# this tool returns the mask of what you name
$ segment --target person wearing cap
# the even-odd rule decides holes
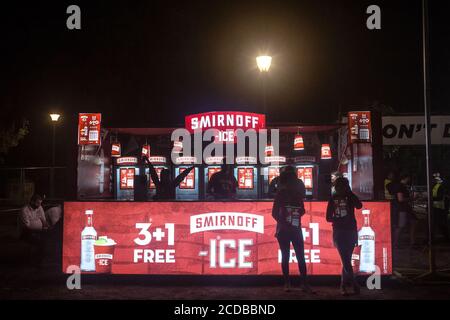
[[[439,173],[435,173],[433,176],[434,180],[434,184],[432,190],[432,204],[434,220],[434,229],[439,228],[446,240],[450,240],[449,235],[447,217],[447,212],[445,209],[445,189],[443,183],[444,182]]]

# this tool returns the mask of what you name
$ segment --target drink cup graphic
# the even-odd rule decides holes
[[[114,240],[110,239],[105,236],[100,236],[98,240],[94,242],[95,261],[96,273],[111,273],[112,268],[112,264],[114,256],[114,251],[116,243]]]

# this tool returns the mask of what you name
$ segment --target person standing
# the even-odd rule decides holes
[[[435,173],[433,176],[435,181],[432,191],[432,197],[433,213],[434,223],[433,223],[435,230],[440,228],[440,230],[447,241],[450,241],[449,234],[447,216],[447,212],[448,212],[445,208],[445,191],[444,182],[439,173]]]
[[[326,220],[332,223],[333,231],[333,240],[334,244],[337,249],[341,259],[342,265],[342,271],[340,288],[343,295],[347,295],[346,286],[351,285],[355,294],[359,294],[360,288],[355,279],[351,262],[353,251],[358,242],[358,238],[357,225],[355,215],[355,209],[362,209],[362,203],[352,191],[346,178],[337,178],[335,182],[335,192],[328,201],[326,216]]]
[[[334,195],[335,193],[335,184],[337,179],[343,177],[343,174],[341,172],[337,171],[336,171],[331,174],[331,194]]]
[[[208,184],[207,192],[212,195],[215,199],[219,200],[228,199],[234,199],[236,196],[237,187],[238,183],[234,175],[232,165],[224,164],[221,167],[221,171],[217,172],[212,175]]]
[[[29,258],[31,263],[34,267],[41,268],[44,257],[47,237],[48,237],[49,231],[53,230],[58,221],[61,216],[61,207],[55,207],[45,212],[42,206],[43,197],[35,193],[31,198],[28,204],[21,208],[18,218],[18,227],[20,235],[20,238],[30,245]]]
[[[409,186],[411,180],[409,174],[403,174],[400,179],[400,182],[395,190],[395,198],[396,208],[398,216],[397,226],[394,233],[394,238],[393,240],[395,248],[398,248],[400,236],[405,227],[409,224],[410,230],[410,245],[413,246],[415,245],[415,231],[417,222],[417,218],[414,214],[411,203],[410,187]]]
[[[399,219],[398,216],[398,208],[396,198],[396,190],[398,189],[399,185],[398,179],[395,173],[392,170],[388,175],[384,181],[384,196],[386,201],[387,199],[390,203],[390,208],[391,230],[391,234],[394,234],[397,228]],[[394,245],[394,237],[390,240],[392,241],[392,245]]]
[[[152,163],[148,161],[148,159],[144,157],[144,163],[148,163],[151,178],[156,188],[156,195],[154,196],[154,200],[171,200],[175,199],[176,193],[176,189],[181,182],[187,177],[190,172],[194,167],[194,165],[186,169],[181,173],[174,179],[171,178],[170,170],[166,169],[163,169],[159,177]]]
[[[307,272],[306,263],[304,255],[304,242],[301,225],[301,216],[305,214],[304,202],[305,192],[305,187],[303,182],[295,175],[295,169],[291,166],[287,166],[280,176],[280,183],[274,201],[272,211],[272,215],[277,223],[275,235],[278,241],[281,252],[282,260],[281,264],[284,282],[284,287],[285,291],[289,291],[291,287],[289,272],[290,246],[292,244],[297,258],[299,271],[301,278],[301,289],[306,292],[313,293],[307,282]]]

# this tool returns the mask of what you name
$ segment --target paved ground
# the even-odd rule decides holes
[[[177,285],[174,281],[154,281],[150,278],[143,278],[139,280],[123,278],[119,281],[112,279],[102,281],[88,280],[82,280],[81,290],[68,290],[65,284],[65,277],[53,277],[42,275],[31,277],[29,270],[18,269],[6,271],[2,269],[2,284],[0,288],[0,299],[136,299],[184,299],[193,300],[236,299],[269,300],[302,299],[371,299],[379,300],[392,299],[450,299],[450,285],[410,285],[387,279],[382,279],[382,290],[369,290],[364,288],[359,296],[342,297],[339,293],[337,286],[337,279],[328,279],[326,284],[320,281],[312,279],[315,294],[307,294],[297,290],[286,293],[278,283],[270,279],[260,279],[262,283],[258,285],[243,280],[239,283],[223,284],[223,280],[211,279],[209,284],[202,280],[188,279],[189,284],[181,285],[186,282],[181,279]],[[28,275],[23,277],[24,270]]]

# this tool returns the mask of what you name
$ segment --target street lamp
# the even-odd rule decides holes
[[[50,119],[51,117],[52,122],[57,122],[59,119],[61,115],[59,114],[50,114]]]
[[[55,157],[55,143],[56,129],[56,125],[59,120],[61,116],[62,115],[55,113],[53,113],[49,115],[51,119],[53,125],[52,138],[52,165],[50,171],[50,197],[54,198],[54,177]]]
[[[268,72],[270,68],[271,64],[272,58],[271,56],[263,55],[262,56],[258,56],[256,59],[257,65],[261,73],[262,72]]]
[[[262,55],[257,57],[256,58],[256,62],[262,78],[263,92],[263,107],[265,115],[267,113],[266,96],[266,79],[271,65],[272,59],[272,57],[267,55]]]

